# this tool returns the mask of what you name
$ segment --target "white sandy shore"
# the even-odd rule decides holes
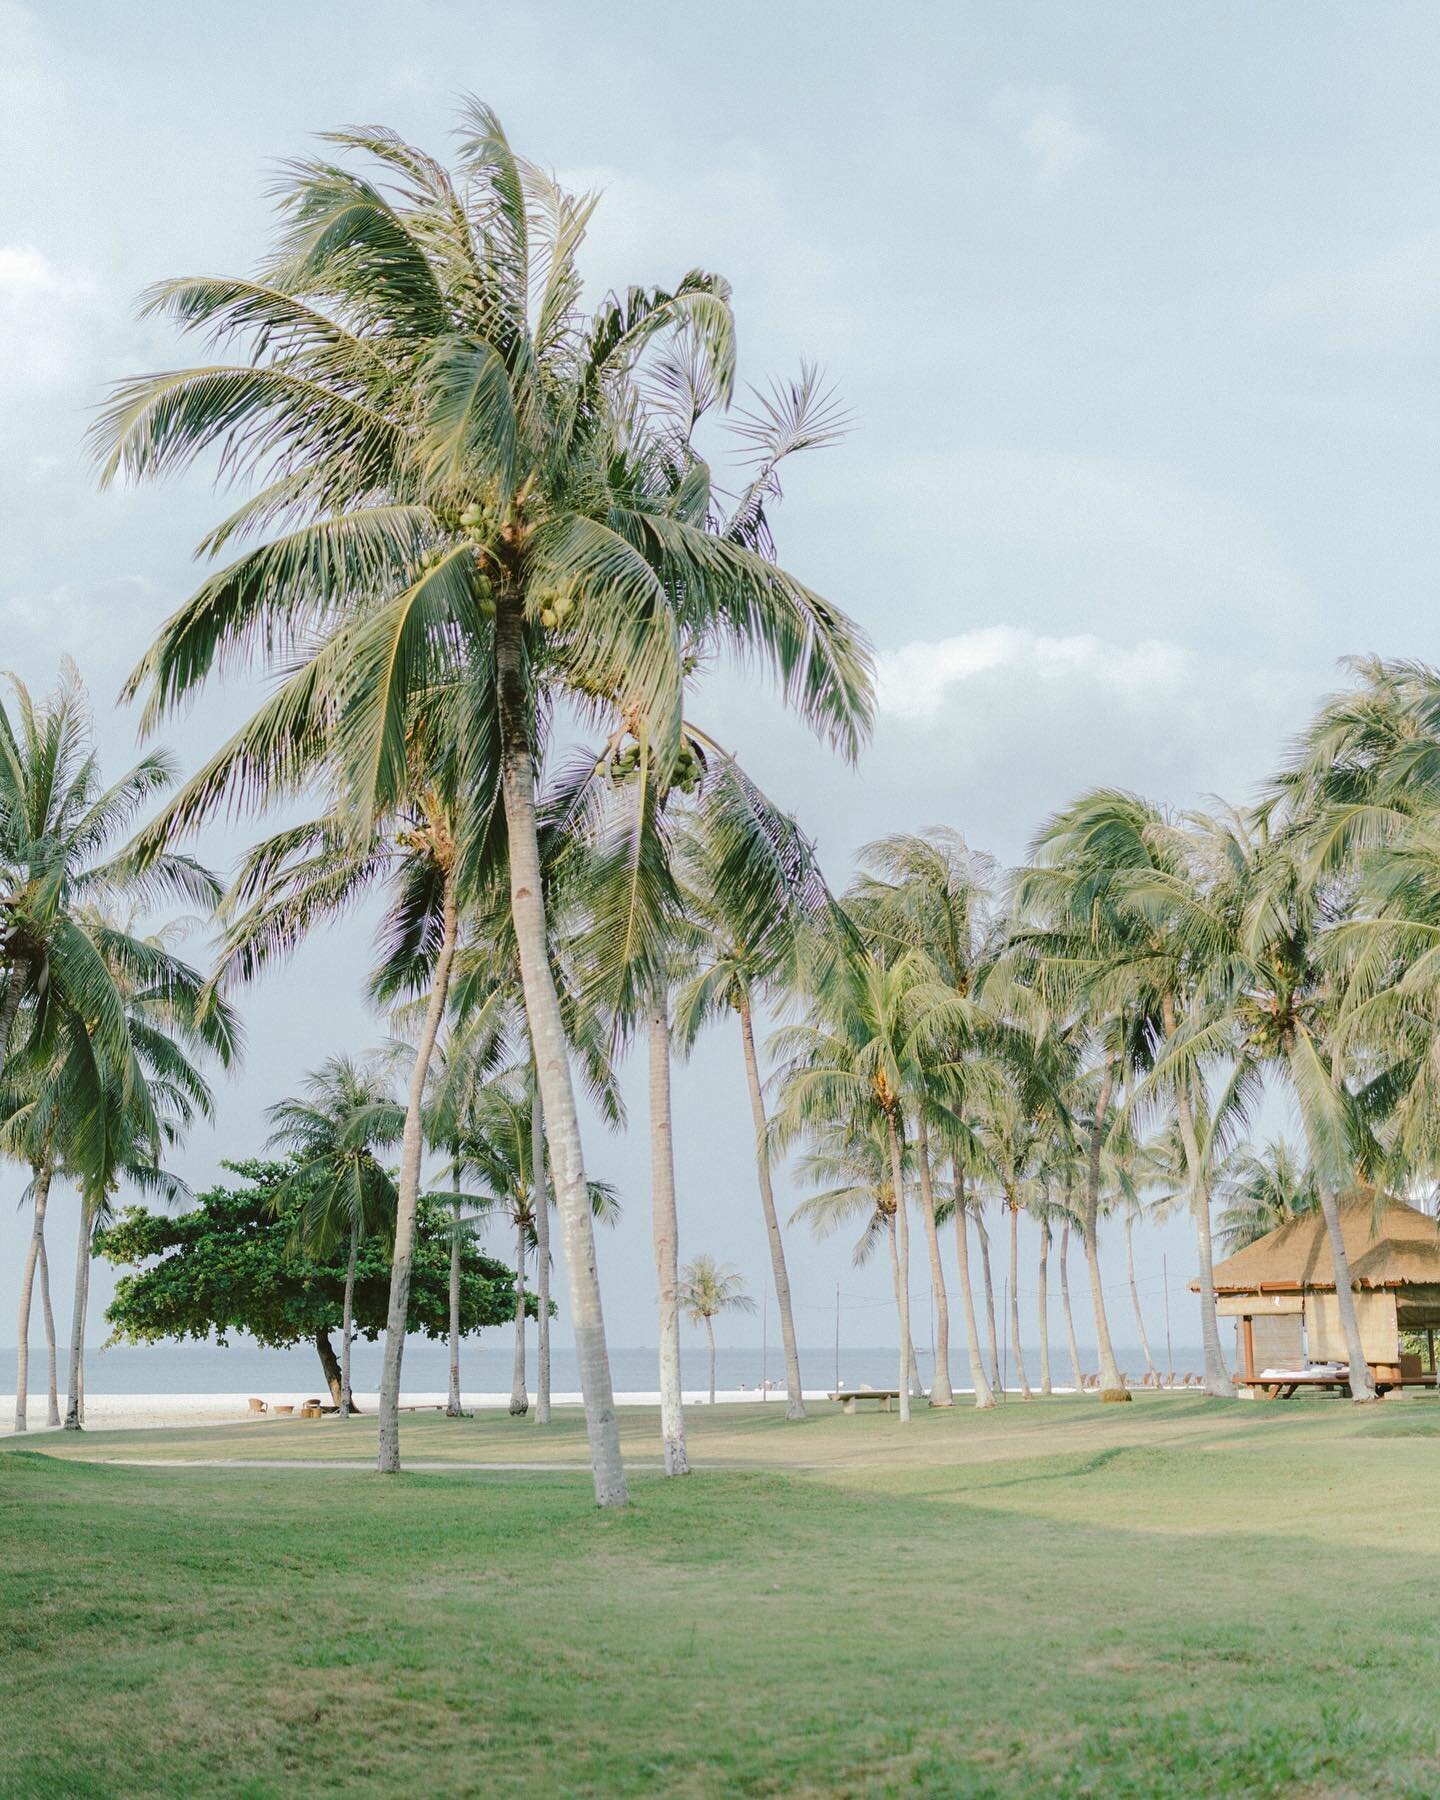
[[[172,1394],[90,1394],[86,1397],[86,1425],[92,1429],[132,1429],[231,1424],[254,1417],[249,1411],[249,1393]],[[465,1411],[504,1410],[509,1406],[509,1392],[464,1393],[461,1400]],[[253,1395],[271,1405],[299,1405],[308,1398],[329,1398],[313,1388],[305,1391],[258,1391]],[[31,1393],[28,1411],[30,1436],[45,1432],[46,1397]],[[447,1397],[444,1392],[406,1392],[402,1392],[402,1406],[444,1407]],[[615,1395],[617,1406],[659,1406],[659,1392],[628,1392]],[[761,1398],[757,1390],[717,1391],[716,1404],[755,1403]],[[374,1414],[379,1395],[356,1391],[356,1404],[364,1414]],[[576,1393],[554,1393],[551,1403],[557,1407],[580,1407],[581,1395]],[[684,1392],[686,1407],[708,1405],[708,1391],[701,1390]],[[772,1390],[767,1404],[784,1407],[784,1392]],[[10,1435],[8,1409],[0,1415],[0,1436]],[[824,1390],[806,1390],[805,1399],[819,1401],[828,1398]]]

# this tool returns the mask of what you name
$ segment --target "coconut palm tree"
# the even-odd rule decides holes
[[[12,1061],[10,1078],[0,1089],[0,1154],[29,1169],[30,1181],[21,1201],[31,1203],[32,1229],[21,1276],[17,1355],[15,1430],[22,1433],[28,1428],[29,1333],[36,1280],[40,1283],[48,1362],[48,1425],[59,1426],[57,1352],[45,1254],[45,1222],[55,1169],[56,1108],[59,1098],[59,1085],[53,1078],[47,1082],[39,1070],[23,1068],[19,1057]]]
[[[741,1272],[728,1265],[720,1265],[710,1254],[701,1254],[685,1264],[681,1273],[680,1306],[693,1325],[705,1324],[709,1353],[709,1402],[712,1407],[716,1404],[716,1348],[714,1332],[714,1318],[725,1311],[755,1313],[755,1303],[745,1290]]]
[[[305,1078],[303,1095],[282,1100],[267,1110],[272,1129],[266,1147],[288,1150],[295,1166],[274,1190],[274,1210],[295,1207],[295,1248],[328,1257],[338,1241],[349,1240],[343,1308],[341,1367],[335,1402],[344,1418],[355,1411],[350,1377],[355,1277],[361,1241],[378,1233],[388,1237],[394,1232],[398,1198],[395,1182],[376,1156],[403,1139],[405,1112],[393,1097],[380,1068],[338,1054]]]
[[[851,749],[868,725],[868,663],[858,640],[838,660],[827,627],[839,615],[750,546],[718,540],[695,514],[706,475],[698,461],[676,505],[672,415],[657,420],[642,369],[647,355],[678,332],[723,403],[732,391],[735,352],[727,285],[694,271],[669,291],[632,289],[584,314],[576,255],[595,201],[571,196],[513,151],[492,111],[466,103],[456,180],[431,158],[382,129],[336,134],[331,143],[378,164],[378,181],[326,160],[294,166],[277,251],[257,279],[172,281],[153,293],[148,306],[216,339],[250,335],[252,355],[123,384],[98,429],[106,478],[163,475],[218,445],[228,474],[264,473],[266,485],[205,540],[213,553],[247,532],[286,528],[217,572],[165,628],[132,685],[149,689],[152,718],[194,690],[228,654],[303,658],[213,771],[196,809],[326,754],[343,773],[343,812],[352,821],[383,813],[404,789],[406,730],[436,691],[463,688],[475,719],[466,741],[478,770],[492,769],[506,826],[511,907],[560,1210],[597,1495],[603,1505],[625,1502],[575,1098],[548,948],[534,784],[555,702],[570,694],[589,707],[599,695],[644,719],[666,776],[679,751],[680,633],[700,631],[770,665],[799,710]]]
[[[1218,1223],[1220,1240],[1232,1254],[1293,1219],[1313,1214],[1319,1207],[1318,1191],[1310,1172],[1286,1139],[1278,1136],[1258,1151],[1249,1145],[1238,1146],[1225,1163],[1217,1191],[1223,1207]]]

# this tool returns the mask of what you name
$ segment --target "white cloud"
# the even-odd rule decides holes
[[[84,272],[61,268],[31,243],[0,244],[0,394],[64,385],[75,376],[77,359],[84,358],[100,303],[97,287]]]
[[[1311,271],[1275,287],[1261,299],[1262,315],[1272,322],[1288,327],[1298,322],[1316,326],[1334,348],[1372,350],[1410,347],[1432,336],[1440,322],[1440,226],[1421,230],[1345,267]]]
[[[1077,123],[1074,94],[1064,86],[1020,89],[1007,86],[992,102],[992,114],[999,123],[1013,133],[1039,187],[1049,190],[1061,186],[1084,164],[1094,161],[1106,149],[1103,137]]]
[[[1194,656],[1180,645],[1154,638],[1127,645],[1109,642],[1091,634],[1049,635],[1011,626],[994,626],[933,641],[917,641],[880,656],[877,669],[877,700],[881,715],[920,721],[934,720],[957,686],[994,677],[993,685],[1013,686],[1016,675],[1022,677],[1030,706],[1044,702],[1044,689],[1087,690],[1096,698],[1120,696],[1128,704],[1153,705],[1173,699],[1193,676]]]

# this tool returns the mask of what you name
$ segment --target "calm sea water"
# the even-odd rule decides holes
[[[87,1350],[87,1391],[92,1394],[231,1393],[314,1386],[319,1375],[319,1359],[309,1346],[274,1351],[237,1338],[228,1347],[191,1343]],[[511,1383],[512,1345],[491,1341],[462,1346],[461,1377],[466,1392],[508,1392]],[[894,1385],[898,1352],[886,1346],[842,1347],[839,1372],[842,1385]],[[412,1392],[444,1391],[448,1384],[448,1354],[445,1345],[421,1339],[406,1344],[403,1385]],[[617,1393],[655,1391],[658,1381],[656,1350],[646,1347],[611,1347],[612,1382]],[[761,1348],[719,1348],[717,1356],[717,1385],[722,1389],[759,1388],[762,1377]],[[800,1349],[802,1377],[807,1389],[829,1388],[835,1379],[834,1344]],[[353,1384],[358,1391],[375,1391],[381,1375],[381,1345],[360,1341],[353,1350]],[[704,1345],[682,1347],[682,1377],[685,1388],[703,1388],[709,1379]],[[574,1351],[557,1347],[553,1354],[552,1384],[556,1392],[575,1391],[579,1386]],[[0,1392],[14,1390],[16,1350],[0,1348]],[[1060,1385],[1071,1379],[1064,1344],[1052,1345],[1052,1377]],[[1137,1381],[1145,1368],[1138,1349],[1117,1349],[1122,1368]],[[30,1385],[43,1391],[46,1367],[42,1346],[31,1349]],[[1199,1350],[1175,1348],[1175,1372],[1200,1369]],[[778,1346],[770,1346],[767,1368],[770,1380],[783,1383],[785,1366]],[[952,1348],[951,1375],[957,1386],[967,1383],[964,1349]],[[1039,1382],[1039,1351],[1026,1350],[1027,1371],[1032,1382]],[[922,1376],[928,1383],[932,1361],[927,1350],[919,1349]],[[533,1340],[528,1351],[527,1375],[533,1391],[535,1369]],[[1093,1372],[1095,1355],[1082,1346],[1082,1363]]]

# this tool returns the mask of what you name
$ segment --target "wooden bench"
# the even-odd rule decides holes
[[[872,1388],[842,1390],[830,1393],[828,1397],[841,1403],[844,1414],[855,1414],[858,1409],[858,1402],[862,1400],[875,1400],[881,1402],[883,1409],[887,1412],[892,1411],[892,1402],[900,1398],[900,1390],[896,1389],[877,1390]]]

